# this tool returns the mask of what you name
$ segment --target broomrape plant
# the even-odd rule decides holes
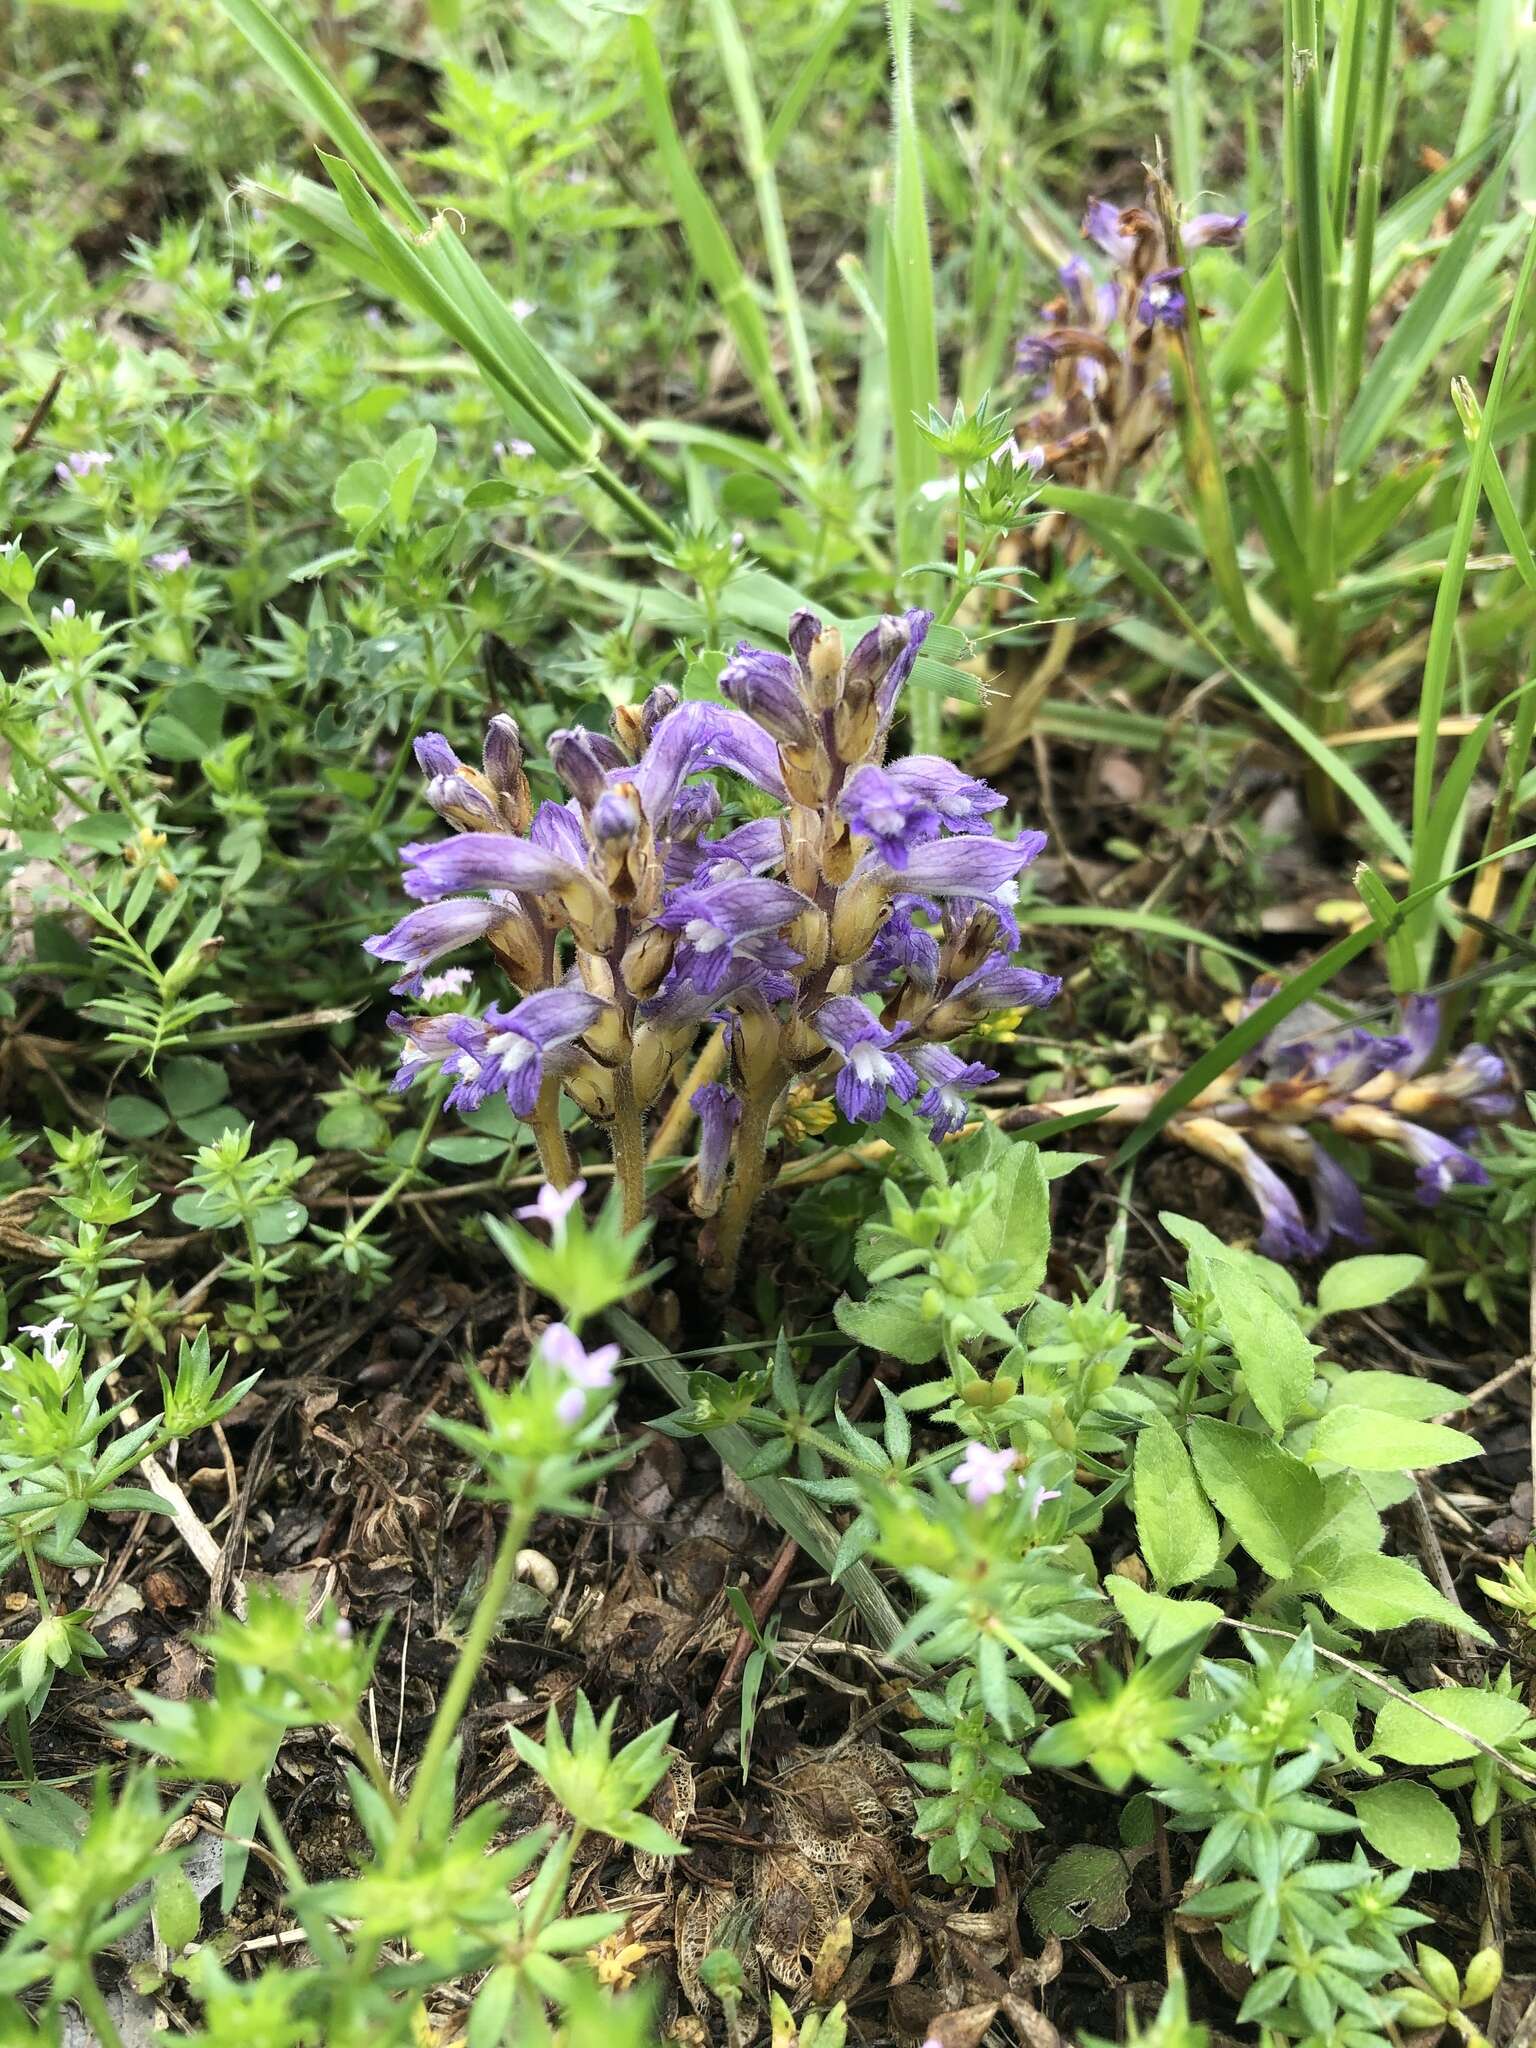
[[[836,1105],[851,1122],[877,1122],[890,1102],[912,1103],[937,1136],[961,1127],[970,1091],[996,1074],[955,1054],[950,1043],[994,1011],[1049,1003],[1060,981],[1012,962],[1019,931],[1010,906],[1018,877],[1046,843],[1035,830],[1005,839],[994,828],[1004,797],[936,755],[885,759],[893,716],[932,617],[921,610],[881,618],[846,652],[841,632],[802,610],[789,621],[789,655],[741,644],[718,678],[726,702],[686,701],[668,684],[614,717],[610,735],[577,728],[552,734],[549,757],[571,797],[534,807],[514,721],[494,718],[476,771],[437,733],[416,743],[430,802],[457,836],[403,848],[406,892],[422,902],[367,949],[406,970],[396,992],[419,996],[432,963],[482,938],[519,998],[509,1005],[393,1018],[403,1041],[398,1087],[437,1071],[452,1079],[451,1105],[472,1110],[497,1091],[534,1132],[550,1185],[568,1187],[575,1171],[558,1110],[562,1091],[609,1130],[626,1226],[644,1213],[644,1116],[681,1073],[703,1023],[723,1026],[730,1078],[691,1091],[702,1132],[693,1197],[718,1281],[729,1282],[764,1175],[770,1134],[797,1080],[831,1074]],[[742,779],[777,807],[719,832],[730,775]]]

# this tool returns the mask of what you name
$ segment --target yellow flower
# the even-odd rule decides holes
[[[801,1082],[791,1090],[782,1121],[783,1135],[792,1143],[823,1135],[836,1119],[836,1105],[831,1099],[817,1100],[813,1083]]]
[[[637,1981],[636,1966],[643,1961],[648,1951],[644,1944],[625,1940],[623,1932],[607,1937],[586,1952],[586,1959],[593,1969],[600,1984],[621,1991],[629,1990]]]

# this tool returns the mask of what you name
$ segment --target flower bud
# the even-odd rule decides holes
[[[793,665],[787,658],[742,643],[718,677],[722,693],[782,744],[798,749],[813,746],[816,734],[796,685]]]
[[[630,705],[615,707],[611,719],[611,729],[615,742],[629,763],[637,762],[644,749],[645,733],[640,708]]]
[[[621,970],[625,986],[638,1001],[649,997],[659,987],[671,964],[676,945],[676,934],[657,925],[650,925],[641,930],[632,940],[623,955]]]
[[[491,787],[499,793],[513,794],[523,781],[523,751],[520,732],[515,719],[510,714],[499,713],[492,717],[487,726],[482,755],[485,777]]]
[[[552,732],[549,743],[549,755],[556,772],[568,790],[589,811],[605,793],[608,772],[628,765],[612,739],[581,727]]]
[[[826,912],[813,906],[800,913],[786,929],[784,935],[787,941],[801,956],[802,965],[799,971],[802,975],[816,972],[826,960],[829,946],[829,927]]]
[[[425,792],[428,803],[446,821],[463,831],[494,831],[502,828],[502,820],[493,798],[481,784],[481,778],[472,770],[460,767],[455,773],[433,776],[427,784]]]
[[[616,1112],[615,1085],[612,1076],[592,1061],[587,1061],[563,1077],[563,1085],[572,1098],[587,1115],[599,1122],[610,1122]]]
[[[811,702],[814,709],[820,711],[832,709],[841,691],[844,660],[842,636],[837,628],[831,627],[822,631],[810,649],[808,666]]]
[[[584,1043],[594,1058],[604,1066],[611,1067],[623,1064],[630,1057],[631,1041],[629,1029],[619,1008],[614,1005],[607,1005],[595,1022],[584,1034]]]
[[[541,935],[525,912],[516,911],[492,927],[487,934],[488,943],[508,978],[518,989],[526,993],[540,987],[544,980],[544,950]]]
[[[641,1026],[635,1036],[631,1065],[631,1080],[638,1106],[643,1110],[648,1108],[658,1099],[675,1066],[677,1055],[662,1034]]]
[[[877,882],[867,879],[840,887],[832,912],[830,928],[830,942],[833,958],[840,964],[849,964],[862,959],[890,913],[889,896]]]

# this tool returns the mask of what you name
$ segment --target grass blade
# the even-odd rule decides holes
[[[695,267],[711,291],[733,335],[745,369],[773,427],[792,446],[801,440],[777,380],[767,326],[744,268],[721,218],[694,171],[675,121],[654,33],[648,20],[635,14],[628,25],[639,78],[640,93],[655,146],[670,185],[679,222]]]
[[[746,43],[731,0],[708,0],[711,22],[737,118],[743,162],[754,187],[766,255],[787,342],[800,415],[807,434],[814,439],[820,424],[821,400],[814,369],[770,151]]]

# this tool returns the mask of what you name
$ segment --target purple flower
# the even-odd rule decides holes
[[[928,755],[912,755],[891,763],[886,772],[901,787],[924,799],[935,808],[945,829],[956,832],[985,825],[988,815],[1004,807],[1006,798],[983,781],[969,776],[943,757]]]
[[[1509,1087],[1509,1074],[1504,1062],[1492,1049],[1478,1042],[1464,1047],[1449,1067],[1425,1077],[1422,1086],[1433,1089],[1442,1102],[1460,1104],[1479,1118],[1492,1118],[1509,1114],[1515,1107],[1515,1098]]]
[[[892,886],[939,899],[950,897],[992,897],[1037,857],[1047,841],[1043,832],[1022,832],[1016,840],[1006,841],[983,835],[960,835],[914,847],[903,870],[898,873],[871,857],[872,869]]]
[[[1418,1074],[1433,1056],[1438,1043],[1441,1026],[1441,1008],[1438,998],[1427,995],[1411,995],[1402,999],[1400,1005],[1400,1022],[1406,1049],[1396,1062],[1397,1071],[1406,1077]]]
[[[723,1084],[710,1082],[695,1090],[690,1099],[700,1123],[700,1143],[695,1172],[693,1207],[700,1216],[716,1214],[723,1195],[733,1133],[740,1120],[741,1104],[735,1093]]]
[[[1058,350],[1052,335],[1048,333],[1032,333],[1021,338],[1016,347],[1015,366],[1021,376],[1038,376],[1047,374],[1056,363]]]
[[[510,714],[497,713],[488,721],[482,753],[485,776],[495,790],[502,793],[515,793],[521,786],[523,755],[521,735],[515,719]]]
[[[528,836],[533,845],[579,872],[585,864],[588,851],[585,830],[579,811],[568,805],[545,801],[539,807],[533,818]]]
[[[704,829],[718,818],[722,807],[720,794],[711,783],[701,783],[680,789],[667,823],[667,830],[670,840],[696,842]]]
[[[1427,1206],[1433,1206],[1456,1184],[1487,1186],[1489,1178],[1486,1168],[1460,1144],[1413,1122],[1401,1121],[1396,1136],[1416,1168],[1418,1199]]]
[[[780,742],[798,747],[812,743],[814,730],[800,694],[797,667],[789,657],[757,648],[742,640],[718,679],[722,693]]]
[[[890,722],[901,691],[911,674],[934,619],[934,612],[923,608],[911,608],[904,613],[902,622],[906,630],[906,642],[892,661],[879,687],[876,700],[882,729]]]
[[[784,859],[783,834],[778,817],[766,817],[751,821],[716,840],[703,840],[685,846],[674,839],[667,849],[666,876],[667,883],[738,878],[780,865]]]
[[[874,851],[891,869],[906,869],[912,848],[939,835],[940,813],[916,786],[898,780],[893,773],[870,763],[858,769],[846,784],[837,808],[854,832],[870,841]]]
[[[564,1236],[569,1215],[585,1191],[586,1181],[577,1177],[562,1190],[549,1183],[543,1184],[533,1202],[518,1208],[515,1213],[518,1218],[540,1221],[548,1225],[557,1243]]]
[[[560,887],[578,878],[583,870],[570,861],[529,840],[507,834],[474,831],[441,842],[409,844],[400,850],[407,870],[403,885],[408,896],[430,903],[465,889],[485,889],[540,893]]]
[[[1242,239],[1249,215],[1245,211],[1234,214],[1207,212],[1196,215],[1183,226],[1182,239],[1185,249],[1195,249],[1206,246],[1233,247]]]
[[[674,890],[655,921],[662,927],[680,934],[689,955],[683,969],[704,994],[720,989],[733,968],[746,960],[781,972],[798,964],[801,956],[778,936],[781,928],[810,906],[809,900],[786,884],[768,879],[744,878],[689,885]]]
[[[1127,263],[1134,254],[1136,245],[1134,237],[1121,230],[1121,210],[1109,202],[1096,198],[1089,201],[1082,224],[1082,232],[1117,264]]]
[[[1017,1463],[1017,1453],[1007,1448],[995,1449],[973,1439],[949,1475],[951,1483],[962,1487],[971,1506],[982,1506],[989,1499],[1002,1493]]]
[[[363,949],[374,957],[405,966],[411,974],[418,972],[434,960],[481,937],[507,915],[502,906],[484,899],[458,897],[432,903],[409,913],[386,933],[366,939]]]
[[[526,1118],[534,1111],[549,1055],[558,1054],[594,1024],[607,1006],[599,999],[574,986],[536,992],[506,1011],[491,1006],[480,1020],[460,1019],[452,1036],[471,1066],[449,1099],[452,1106],[475,1109],[492,1093],[502,1092],[516,1115]]]
[[[1080,324],[1086,324],[1091,318],[1094,299],[1093,276],[1091,266],[1081,256],[1073,255],[1058,269],[1058,277],[1066,295],[1073,319]]]
[[[615,743],[605,735],[583,728],[552,731],[548,744],[550,760],[562,782],[585,809],[590,809],[602,795],[612,773],[629,773],[629,764]]]
[[[415,758],[422,773],[428,780],[456,776],[462,772],[464,765],[445,736],[435,731],[428,731],[417,737],[413,744]]]
[[[1312,1242],[1321,1251],[1335,1238],[1361,1246],[1371,1244],[1373,1237],[1359,1187],[1345,1168],[1314,1139],[1308,1169],[1316,1221]]]
[[[939,1045],[923,1045],[914,1049],[911,1061],[928,1090],[916,1102],[917,1113],[930,1120],[932,1136],[939,1140],[962,1128],[968,1119],[968,1105],[965,1093],[997,1079],[997,1071],[979,1063],[965,1063],[946,1047]]]
[[[876,934],[864,958],[854,969],[855,988],[858,993],[878,992],[889,986],[902,972],[918,987],[932,990],[937,980],[940,956],[938,942],[932,933],[917,925],[911,910],[898,906]]]
[[[429,1072],[441,1067],[449,1075],[459,1075],[465,1068],[458,1041],[462,1027],[473,1022],[461,1013],[427,1014],[409,1018],[398,1012],[391,1012],[387,1020],[390,1029],[402,1037],[397,1071],[391,1083],[391,1092],[403,1092]]]
[[[1055,999],[1061,988],[1061,978],[1010,964],[1005,955],[999,954],[959,982],[951,993],[951,1000],[964,1000],[980,1014],[1001,1009],[1046,1007]]]
[[[168,574],[187,569],[191,563],[191,555],[188,547],[182,546],[177,548],[152,554],[149,559],[149,565],[157,574]]]
[[[918,1075],[907,1059],[891,1051],[905,1029],[886,1030],[866,1007],[854,997],[833,997],[822,1003],[812,1019],[815,1030],[840,1053],[843,1062],[834,1088],[838,1105],[849,1121],[877,1122],[884,1113],[888,1093],[901,1102],[910,1101],[918,1087]]]
[[[1148,327],[1183,328],[1187,314],[1187,299],[1175,282],[1185,274],[1181,267],[1173,267],[1152,272],[1144,282],[1138,304],[1138,316]]]
[[[619,856],[635,843],[645,823],[636,789],[632,783],[619,783],[603,792],[591,808],[588,822],[589,834],[594,847]]]
[[[765,731],[743,713],[732,708],[695,700],[685,702],[660,722],[644,755],[635,767],[624,772],[637,788],[646,817],[655,828],[670,816],[684,782],[692,774],[709,768],[728,767],[782,800],[787,796],[778,766],[776,746]]]

